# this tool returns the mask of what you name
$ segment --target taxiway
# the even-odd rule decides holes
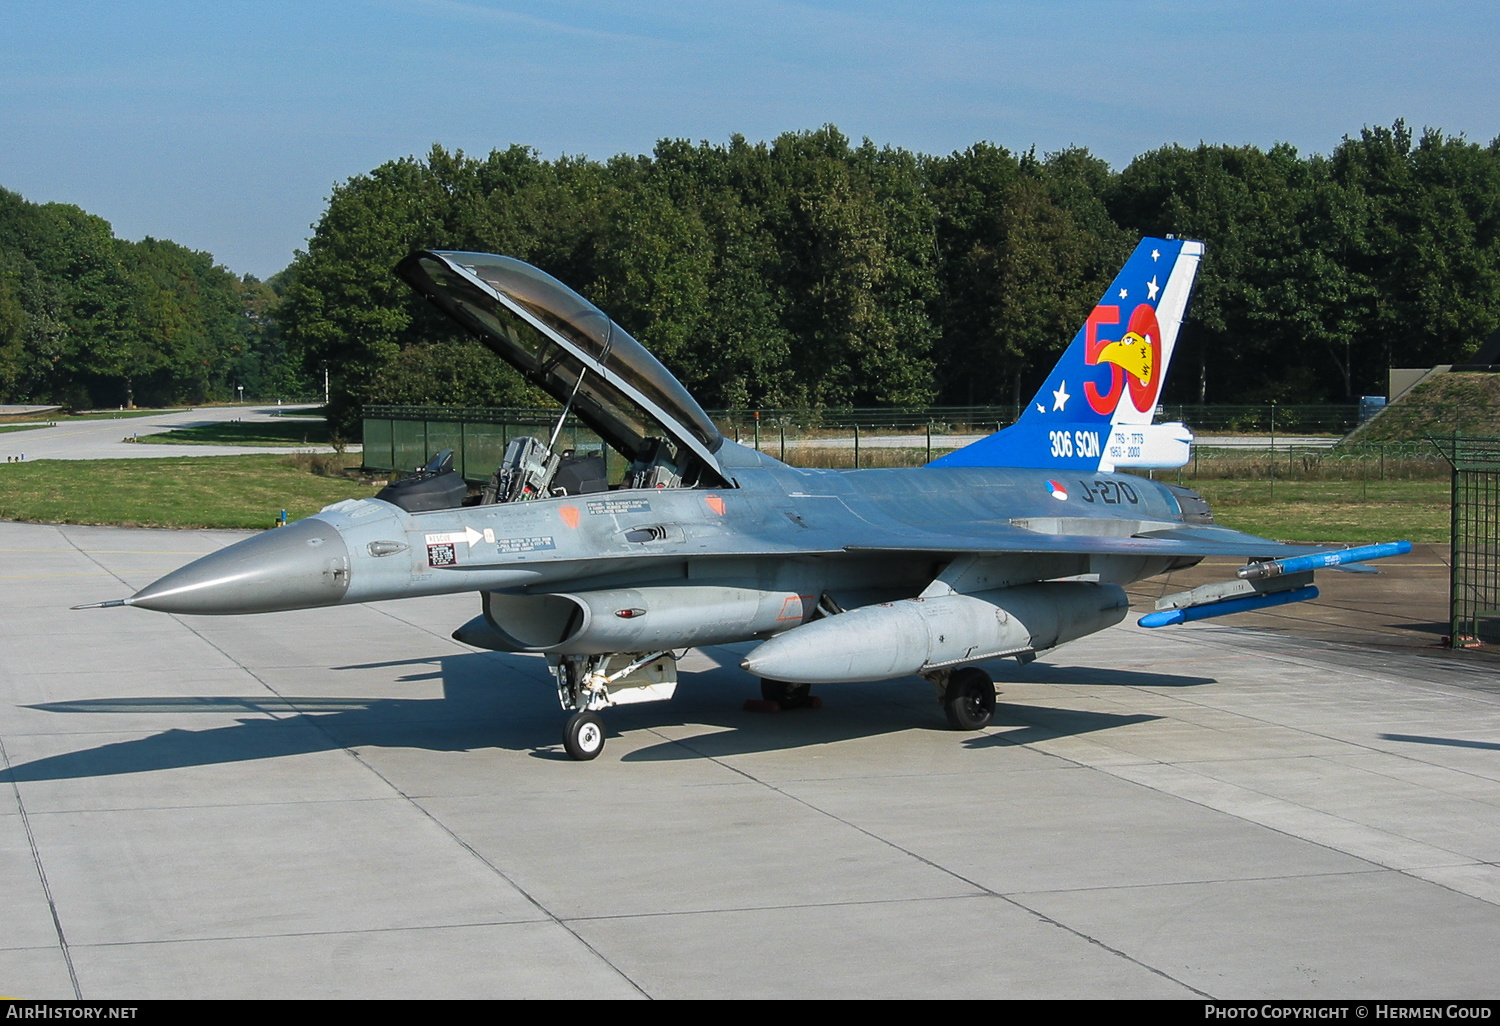
[[[25,998],[326,997],[1495,997],[1500,994],[1500,689],[1494,660],[1435,648],[1446,595],[1440,549],[1385,562],[1382,578],[1329,574],[1324,600],[1283,612],[1152,631],[1125,625],[1051,653],[1029,667],[993,664],[1002,695],[994,726],[976,735],[950,732],[927,684],[914,680],[821,689],[823,710],[767,715],[741,711],[756,689],[731,649],[693,653],[674,701],[611,710],[609,746],[597,762],[575,763],[556,744],[562,715],[541,659],[471,651],[448,637],[475,609],[472,595],[226,619],[67,607],[121,596],[242,535],[0,523],[0,895],[0,994]],[[1160,587],[1133,590],[1143,610]]]

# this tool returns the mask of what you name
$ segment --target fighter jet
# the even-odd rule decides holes
[[[1201,242],[1148,238],[1141,242],[1016,423],[920,468],[841,471],[792,467],[728,439],[664,366],[603,312],[553,277],[517,259],[483,253],[418,251],[397,265],[402,278],[558,402],[575,415],[629,462],[621,480],[608,481],[602,454],[557,450],[557,436],[514,438],[482,494],[473,498],[444,455],[371,499],[348,500],[200,559],[113,604],[179,614],[244,614],[476,591],[481,613],[453,633],[463,644],[505,652],[545,654],[565,712],[564,748],[577,760],[593,759],[605,745],[604,708],[669,698],[675,693],[678,656],[694,647],[758,641],[741,665],[761,680],[762,701],[786,708],[809,704],[809,687],[919,675],[932,684],[952,728],[973,731],[989,724],[996,704],[995,684],[978,664],[1008,656],[1027,663],[1041,653],[1119,623],[1129,611],[1123,585],[1219,555],[1254,559],[1238,579],[1165,598],[1146,620],[1173,622],[1312,597],[1311,569],[1400,550],[1318,550],[1286,545],[1215,526],[1208,504],[1192,491],[1120,471],[1181,466],[1193,437],[1183,425],[1152,422],[1203,250]]]

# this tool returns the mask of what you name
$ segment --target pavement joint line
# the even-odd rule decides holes
[[[971,893],[874,899],[855,899],[819,902],[808,901],[773,904],[700,908],[573,916],[567,918],[569,922],[602,922],[660,918],[743,914],[750,913],[812,909],[871,907],[919,904],[923,903],[1005,899],[1004,895],[989,891],[978,890]]]
[[[1382,871],[1397,873],[1486,904],[1500,904],[1417,874],[1417,869],[1452,868],[1481,864],[1477,859],[1425,842],[1417,841],[1378,827],[1374,827],[1243,785],[1225,781],[1207,774],[1200,774],[1185,766],[1176,763],[1160,761],[1143,761],[1137,766],[1156,765],[1199,776],[1211,782],[1244,791],[1275,803],[1334,820],[1411,845],[1416,845],[1452,855],[1455,861],[1409,868],[1385,864],[1370,855],[1360,853],[1327,841],[1293,832],[1287,828],[1208,801],[1115,772],[1113,767],[1098,766],[1099,771],[1121,780],[1177,800],[1186,802],[1283,835],[1303,843],[1315,845],[1364,862]]]
[[[1005,902],[1032,915],[1040,921],[1058,928],[1117,957],[1204,998],[1214,1000],[1214,996],[1081,930],[1031,907],[1011,896],[994,890],[864,827],[852,822],[722,759],[696,750],[685,740],[667,738],[654,728],[649,731],[694,753],[812,811],[861,834],[984,894]]]
[[[210,554],[216,550],[199,551],[152,550],[89,550],[92,554],[107,555],[121,554],[130,555],[144,555],[201,556]],[[54,548],[0,548],[0,552],[9,553],[44,554],[58,554],[61,550]],[[39,526],[72,527],[89,526],[87,525],[70,525],[56,524]],[[25,521],[5,521],[13,523],[33,523]]]
[[[118,813],[142,814],[199,810],[275,808],[285,806],[359,805],[403,801],[395,796],[381,797],[359,797],[335,799],[308,799],[182,804],[143,805],[137,806],[118,805],[105,808],[89,808],[85,807],[52,809],[29,813],[35,818],[57,815],[112,815]]]
[[[409,926],[391,926],[341,930],[288,931],[272,933],[250,933],[223,935],[207,935],[90,942],[73,945],[79,949],[99,949],[201,943],[230,943],[249,940],[255,941],[314,937],[331,937],[411,933],[435,930],[460,930],[515,926],[544,925],[548,922],[545,918],[475,921],[444,924],[439,923]]]
[[[1243,651],[1243,646],[1236,643],[1236,639],[1280,644],[1285,640],[1278,636],[1256,628],[1217,627],[1198,628],[1185,637],[1182,632],[1164,639],[1180,645],[1200,645],[1221,650],[1227,649]],[[1363,681],[1425,691],[1455,684],[1449,682],[1428,684],[1407,681],[1398,682],[1370,671],[1342,664],[1338,669],[1339,673]],[[1256,653],[1257,658],[1289,664],[1324,676],[1330,672],[1328,666],[1284,651],[1267,651],[1263,649]],[[1331,649],[1389,653],[1385,650],[1375,650],[1361,644],[1323,639],[1301,639],[1301,644]],[[1487,666],[1473,666],[1473,676],[1482,679],[1492,677]],[[1424,651],[1418,647],[1404,650],[1414,653]],[[1458,664],[1465,670],[1471,669],[1467,664]]]
[[[321,725],[316,717],[304,717],[310,720],[309,726],[328,739],[335,750],[340,750],[383,783],[404,802],[434,825],[461,849],[504,881],[551,922],[569,934],[585,949],[644,997],[652,996],[617,965],[569,926],[566,922],[496,864],[481,853],[418,801],[404,791],[356,750],[344,744]],[[270,684],[176,614],[169,615],[237,665],[247,674],[283,701],[292,701]],[[380,612],[410,626],[416,626],[384,610]],[[299,712],[287,715],[305,716]],[[419,628],[431,634],[426,628]]]
[[[27,672],[31,678],[60,677],[75,677],[79,678],[103,675],[118,676],[113,670],[103,669],[84,671],[61,669],[63,670],[51,670],[40,669]],[[181,680],[182,683],[192,683],[215,684],[223,682],[215,678],[210,678],[200,681]],[[215,668],[220,672],[232,672],[232,667],[209,668],[211,673]],[[277,667],[277,669],[299,669],[303,667],[293,665],[286,667]],[[174,673],[179,672],[169,669],[163,672]],[[163,633],[158,630],[151,633]],[[180,671],[185,677],[186,671]],[[0,634],[0,639],[6,636]]]
[[[970,901],[975,899],[1000,900],[1017,905],[1017,897],[1027,895],[1047,895],[1123,891],[1182,886],[1215,886],[1229,884],[1328,879],[1400,873],[1387,867],[1371,865],[1363,869],[1298,874],[1170,880],[1146,883],[1104,884],[1050,888],[1035,888],[1013,891],[998,891],[981,887],[973,893],[874,899],[855,899],[820,902],[809,901],[775,904],[686,909],[567,917],[569,922],[590,922],[745,913],[785,910],[913,904],[936,902]],[[1040,915],[1022,903],[1022,909],[1034,915]]]
[[[60,947],[68,972],[75,999],[82,1000],[82,993],[59,912],[49,884],[44,863],[38,846],[22,799],[18,782],[12,779],[11,784],[23,825],[26,831],[34,862],[47,902]],[[108,572],[99,561],[76,544],[68,535],[62,525],[58,525],[54,532],[76,551],[95,564]],[[0,737],[0,759],[8,776],[10,772],[10,762],[3,743],[3,737]],[[111,573],[123,586],[125,581]]]
[[[20,790],[19,784],[11,775],[11,765],[2,737],[0,737],[0,766],[9,778],[19,817],[26,834],[29,848],[38,877],[51,917],[59,948],[67,969],[75,1000],[83,1000],[78,978],[66,936],[41,855]]]
[[[1277,670],[1277,666],[1274,660],[1282,660],[1285,665],[1300,665],[1308,668],[1314,672],[1290,674],[1290,676],[1309,678],[1307,686],[1313,689],[1312,693],[1319,701],[1314,703],[1315,712],[1308,721],[1321,726],[1325,729],[1340,730],[1344,728],[1331,717],[1325,716],[1327,704],[1337,705],[1340,695],[1345,694],[1359,695],[1377,692],[1380,688],[1386,688],[1399,683],[1414,693],[1412,701],[1419,712],[1424,694],[1441,695],[1450,698],[1463,691],[1465,685],[1461,682],[1451,682],[1444,680],[1431,680],[1430,676],[1414,682],[1409,682],[1398,674],[1402,664],[1411,660],[1386,659],[1381,663],[1381,656],[1384,651],[1382,647],[1362,644],[1352,646],[1353,651],[1371,654],[1362,659],[1359,670],[1350,669],[1339,660],[1339,652],[1351,649],[1347,642],[1332,642],[1322,643],[1307,651],[1305,658],[1301,660],[1290,658],[1303,650],[1292,649],[1289,653],[1285,647],[1289,641],[1276,632],[1267,632],[1264,637],[1281,651],[1274,651],[1267,658],[1273,660],[1268,667],[1269,673],[1274,681]],[[1157,696],[1161,715],[1167,717],[1167,722],[1171,723],[1181,715],[1180,710],[1203,708],[1206,704],[1209,709],[1228,714],[1238,720],[1246,721],[1250,725],[1259,725],[1282,730],[1291,734],[1295,737],[1319,737],[1331,740],[1336,744],[1350,750],[1348,756],[1312,755],[1300,755],[1267,757],[1289,760],[1323,759],[1332,764],[1343,758],[1368,758],[1378,762],[1382,765],[1397,768],[1405,766],[1414,767],[1433,767],[1444,772],[1457,773],[1465,772],[1436,763],[1428,762],[1419,757],[1415,758],[1402,751],[1374,747],[1368,744],[1360,744],[1341,737],[1330,738],[1329,734],[1321,733],[1315,728],[1304,728],[1300,724],[1284,722],[1285,717],[1279,720],[1263,716],[1248,715],[1239,708],[1212,705],[1208,700],[1211,694],[1219,689],[1201,688],[1157,688],[1127,685],[1127,690],[1121,693],[1126,700],[1132,692]],[[1280,829],[1255,820],[1246,820],[1243,815],[1228,811],[1228,815],[1243,822],[1249,822],[1261,829],[1290,836],[1306,844],[1333,849],[1353,858],[1356,862],[1354,867],[1341,873],[1305,874],[1291,874],[1284,876],[1265,878],[1270,880],[1294,878],[1307,875],[1336,877],[1345,876],[1352,878],[1380,873],[1393,873],[1399,876],[1413,877],[1423,883],[1440,887],[1472,901],[1476,899],[1476,894],[1471,892],[1477,887],[1481,893],[1494,888],[1486,886],[1489,882],[1486,878],[1495,871],[1495,864],[1465,857],[1460,865],[1450,865],[1446,863],[1440,868],[1416,868],[1400,869],[1386,865],[1379,861],[1378,854],[1383,850],[1379,844],[1373,845],[1373,850],[1377,852],[1377,858],[1373,859],[1350,852],[1337,846],[1338,834],[1337,830],[1332,832],[1336,842],[1332,845],[1323,843],[1296,832],[1299,820],[1294,815],[1286,821],[1290,823],[1289,829]],[[1194,768],[1200,763],[1208,763],[1207,769],[1211,770],[1220,765],[1246,761],[1247,760],[1205,760],[1199,759],[1189,760],[1141,758],[1137,764],[1137,768],[1165,767],[1183,775],[1185,785],[1192,784],[1188,777],[1201,778],[1207,782],[1222,784],[1241,789],[1249,794],[1270,797],[1275,801],[1284,802],[1292,809],[1300,809],[1320,816],[1332,815],[1334,819],[1342,818],[1335,814],[1324,813],[1319,810],[1310,808],[1297,799],[1290,800],[1265,795],[1259,786],[1246,787],[1223,780],[1211,772],[1203,772]],[[1261,662],[1263,653],[1254,651],[1256,631],[1249,632],[1251,639],[1248,643],[1244,639],[1245,632],[1242,628],[1239,632],[1241,636],[1237,643],[1232,645],[1225,640],[1231,635],[1228,631],[1213,633],[1204,633],[1197,636],[1180,637],[1172,639],[1181,644],[1191,646],[1202,646],[1198,651],[1209,652],[1219,649],[1230,651],[1240,658],[1253,658]],[[1029,742],[1009,740],[1001,738],[1000,742],[1010,745],[1029,747],[1045,756],[1050,755],[1054,759],[1061,759],[1063,764],[1069,768],[1102,770],[1105,775],[1113,776],[1167,795],[1183,803],[1203,806],[1205,803],[1186,798],[1169,790],[1165,791],[1122,775],[1119,770],[1112,771],[1110,765],[1099,766],[1058,755],[1043,748],[1048,742]],[[1054,682],[1006,681],[1002,685],[1015,685],[1019,690],[1022,686],[1031,685],[1053,688],[1080,701],[1088,702],[1100,697],[1096,688],[1087,684],[1059,684]],[[700,757],[712,762],[719,762],[721,766],[744,778],[753,785],[757,784],[793,798],[822,815],[830,817],[846,826],[850,826],[857,830],[861,829],[807,802],[796,799],[794,794],[784,789],[767,784],[751,774],[738,770],[734,766],[717,759],[698,753]],[[1061,888],[1041,889],[1030,892],[1014,892],[1007,894],[981,889],[981,893],[973,896],[989,896],[1001,898],[1041,919],[1045,919],[1033,910],[1027,909],[1023,901],[1016,900],[1017,896],[1029,893],[1046,894],[1065,893],[1072,890],[1102,890],[1108,887],[1082,888]],[[393,785],[380,771],[364,761],[360,750],[345,747],[346,754],[351,755],[373,772],[395,791],[394,795],[379,798],[357,799],[361,801],[390,801],[392,797],[399,797],[410,803],[422,808],[422,803]],[[1389,714],[1393,717],[1402,716],[1410,708],[1399,696],[1394,705],[1378,706],[1375,712],[1367,718],[1370,722],[1361,722],[1355,726],[1355,730],[1367,732],[1371,729],[1370,723],[1378,723],[1385,719],[1383,710],[1394,710]],[[1096,735],[1091,739],[1086,736],[1083,740],[1090,741],[1097,747],[1085,747],[1081,752],[1083,759],[1103,758],[1103,750],[1120,751],[1112,748],[1108,741],[1110,734]],[[1221,725],[1191,723],[1185,725],[1197,728],[1209,737],[1232,734],[1232,730]],[[429,628],[411,622],[398,615],[387,613],[400,624],[417,627],[419,631],[438,637],[445,636],[435,627]],[[509,881],[502,870],[481,856],[450,831],[450,835],[462,846],[469,847],[469,851],[491,870]],[[586,918],[605,918],[624,919],[633,917],[626,915],[616,916],[586,917],[568,917],[552,916],[559,925],[565,922],[579,922]],[[804,907],[815,908],[822,904],[881,904],[880,899],[871,901],[859,902],[836,902],[789,906],[764,906],[765,908],[788,907]],[[1429,873],[1438,876],[1446,875],[1457,878],[1458,887],[1447,886],[1438,880],[1428,877]],[[915,858],[951,876],[957,876],[939,865],[923,859],[912,852],[904,852],[909,857]],[[1273,695],[1282,690],[1291,691],[1291,685],[1274,683],[1264,690]],[[1052,717],[1045,707],[1038,705],[1037,719],[1044,723],[1051,722]],[[1434,793],[1442,794],[1447,793],[1440,788],[1431,788],[1419,782],[1402,781],[1413,787],[1427,789]],[[862,831],[882,845],[887,845],[903,851],[900,847],[868,831]],[[1490,693],[1480,691],[1487,697],[1479,702],[1479,707],[1492,712],[1495,707],[1493,702],[1487,700]],[[411,930],[426,929],[463,928],[438,926],[404,927],[399,929]],[[261,685],[280,697],[280,693],[252,672],[251,676],[260,681]],[[787,787],[794,788],[810,779],[799,775],[794,782],[787,783]],[[1444,670],[1465,668],[1456,666],[1457,661],[1449,661],[1439,665]],[[1226,814],[1226,809],[1209,804],[1205,806],[1220,816]],[[316,931],[320,932],[342,932],[355,934],[385,931],[355,930],[347,931]],[[1185,881],[1205,885],[1227,882],[1222,880]],[[1368,827],[1350,820],[1344,820],[1365,830],[1380,832],[1376,828]],[[1500,904],[1495,898],[1478,897],[1479,902],[1487,902],[1492,905]],[[243,664],[231,658],[231,663],[235,669],[248,671]],[[1166,884],[1130,884],[1129,887],[1147,887],[1166,886]],[[1394,839],[1411,840],[1398,833],[1385,832]],[[696,913],[663,912],[647,914],[656,915],[679,915]],[[1488,783],[1494,782],[1491,778],[1472,774],[1468,774]],[[287,698],[288,704],[294,708],[298,707],[298,699]],[[552,914],[537,903],[532,902],[542,913],[548,915]],[[1164,665],[1153,661],[1139,665],[1146,667]],[[364,746],[362,752],[374,755],[374,750],[369,746]],[[1077,933],[1061,923],[1053,923],[1059,927],[1072,933]],[[1384,778],[1390,774],[1372,770],[1368,771]],[[1386,762],[1382,757],[1400,759],[1400,762]],[[1159,700],[1169,698],[1176,700],[1170,705]],[[1389,668],[1388,675],[1380,670],[1381,664]],[[1321,702],[1322,693],[1326,693],[1329,702]],[[1464,795],[1458,795],[1466,800],[1481,801]],[[1445,849],[1437,846],[1429,846],[1440,852]],[[521,920],[521,922],[540,922],[544,920]],[[1173,979],[1164,973],[1157,973],[1167,979]],[[334,738],[334,749],[341,747]],[[1415,658],[1418,651],[1412,648],[1411,653]],[[270,676],[274,679],[281,679],[273,672]],[[1256,806],[1252,803],[1249,807],[1253,813]],[[903,706],[913,703],[890,703]],[[1192,662],[1197,660],[1179,660],[1179,662]],[[695,743],[699,739],[693,738],[688,740]],[[1461,887],[1469,887],[1468,891],[1460,890]],[[459,651],[468,652],[467,648],[460,648]],[[1416,770],[1419,775],[1427,770]],[[693,750],[691,745],[685,745],[689,750]],[[446,829],[440,822],[439,829]],[[538,675],[538,679],[544,679],[544,675]],[[171,941],[161,941],[157,943],[171,943]],[[924,900],[902,898],[901,900]],[[1210,801],[1214,797],[1210,791]],[[298,934],[286,934],[293,937]],[[226,667],[225,672],[232,672]],[[1104,743],[1099,743],[1102,736]],[[1188,793],[1193,793],[1190,786]],[[716,786],[704,784],[699,786]],[[270,717],[277,720],[281,717]],[[1211,730],[1214,734],[1206,734]],[[74,547],[80,548],[75,542]],[[899,899],[887,899],[893,901]],[[1475,869],[1469,867],[1480,867]]]
[[[1138,891],[1184,886],[1201,887],[1256,883],[1293,882],[1391,874],[1399,875],[1400,871],[1377,865],[1370,865],[1365,868],[1336,871],[1268,875],[1169,880],[1137,883],[1105,884],[1051,888],[1033,888],[1008,893],[1014,895],[1046,895]]]
[[[119,579],[118,575],[111,571],[100,569],[102,570],[79,572],[11,575],[0,575],[0,580],[51,579],[102,576],[110,576]],[[146,573],[161,572],[141,569],[129,571],[133,573]]]
[[[1494,778],[1468,770],[1450,767],[1440,763],[1417,757],[1417,753],[1395,752],[1350,738],[1333,736],[1307,727],[1268,719],[1235,710],[1231,715],[1262,728],[1293,731],[1336,744],[1358,748],[1363,752],[1437,768],[1475,779],[1494,783]],[[1159,697],[1174,700],[1197,709],[1220,713],[1226,712],[1222,708],[1194,701],[1190,694],[1180,694],[1173,691],[1154,691]],[[1288,759],[1293,758],[1327,758],[1327,755],[1290,755],[1286,756],[1257,757],[1257,762],[1268,758]],[[1227,733],[1231,731],[1213,725],[1193,723],[1199,729]],[[1196,763],[1232,762],[1237,760],[1192,759],[1184,761]],[[1178,765],[1140,757],[1139,764],[1151,761],[1166,765]],[[1364,678],[1378,683],[1389,684],[1393,682],[1377,678]],[[1393,779],[1402,780],[1370,769],[1367,771]],[[1439,788],[1428,788],[1442,794],[1449,793]],[[1028,742],[1010,742],[1020,744]]]
[[[1418,784],[1408,779],[1379,769],[1360,766],[1355,769],[1409,786],[1418,787],[1449,797],[1500,808],[1500,798],[1493,801],[1427,784]],[[1399,760],[1437,769],[1492,784],[1500,785],[1500,779],[1445,765],[1398,752],[1389,752],[1379,749],[1366,749],[1366,751],[1388,756]],[[1334,756],[1326,755],[1318,757],[1323,759],[1346,760],[1353,758],[1357,753],[1341,754]]]
[[[1282,826],[1250,817],[1243,812],[1221,807],[1201,799],[1126,775],[1121,771],[1127,767],[1084,763],[1073,757],[1034,747],[1034,743],[1004,739],[1004,743],[1024,747],[1086,769],[1090,769],[1179,801],[1184,801],[1305,843],[1312,844],[1364,862],[1380,870],[1397,873],[1486,904],[1500,904],[1449,885],[1420,876],[1413,869],[1449,868],[1479,864],[1477,859],[1436,845],[1414,840],[1388,830],[1355,821],[1244,785],[1226,781],[1177,762],[1142,758],[1130,764],[1134,767],[1161,766],[1197,776],[1217,784],[1234,788],[1318,816],[1327,817],[1375,834],[1390,837],[1408,846],[1413,844],[1452,856],[1455,861],[1408,869],[1383,863],[1370,856],[1336,846],[1330,842],[1294,833]],[[1391,754],[1351,740],[1344,741],[1298,727],[1261,721],[1271,725],[1362,748],[1369,752],[1385,755]],[[1324,756],[1306,756],[1320,759]]]
[[[313,719],[310,725],[335,746],[379,779],[404,801],[435,825],[463,849],[512,887],[552,922],[575,938],[575,940],[644,996],[651,997],[648,993],[609,959],[501,869],[456,834],[453,830],[405,793],[356,751],[343,744]],[[171,618],[217,651],[263,687],[283,701],[290,701],[265,680],[176,614],[171,614]],[[71,959],[67,954],[63,932],[48,890],[48,897],[60,942],[64,944],[64,952],[77,999],[82,1000]],[[57,533],[80,553],[102,567],[94,557],[75,543],[60,524]],[[33,853],[45,887],[45,874],[33,839]],[[283,718],[272,713],[265,713],[268,717],[279,720]],[[287,716],[306,716],[299,712],[288,712]],[[16,790],[17,801],[20,802],[19,790]],[[400,622],[408,622],[392,616]],[[119,581],[118,575],[111,573]]]
[[[1438,845],[1419,842],[1387,829],[1370,825],[1293,799],[1277,796],[1253,785],[1241,783],[1194,769],[1198,765],[1215,765],[1215,763],[1202,760],[1176,761],[1143,761],[1139,765],[1154,765],[1169,766],[1181,772],[1190,773],[1220,784],[1257,795],[1275,802],[1291,806],[1317,815],[1326,816],[1354,826],[1400,839],[1409,843],[1417,843],[1434,850],[1448,854],[1466,865],[1477,861],[1474,857]],[[1309,760],[1326,761],[1328,757],[1320,755],[1303,756]],[[1370,772],[1375,775],[1400,780],[1387,775],[1361,769],[1360,772]],[[1486,806],[1491,803],[1470,799]],[[1383,868],[1400,870],[1396,867],[1387,866]],[[1427,790],[1437,790],[1430,788],[1423,788]]]

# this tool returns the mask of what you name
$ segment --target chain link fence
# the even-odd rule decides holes
[[[1012,403],[988,406],[827,409],[776,409],[711,411],[711,415],[728,436],[749,434],[759,424],[763,434],[784,430],[794,439],[819,432],[850,431],[857,426],[864,432],[920,432],[930,425],[935,433],[989,433],[1015,422],[1022,408]],[[1196,432],[1227,433],[1266,433],[1270,432],[1343,435],[1359,424],[1359,404],[1307,405],[1266,404],[1230,405],[1163,405],[1155,418],[1162,422],[1182,422]]]
[[[1465,647],[1500,644],[1500,438],[1453,436],[1432,439],[1452,469],[1452,500],[1450,610],[1452,646]]]
[[[1448,469],[1431,442],[1340,443],[1336,434],[1357,420],[1356,406],[1266,406],[1166,406],[1158,419],[1180,419],[1199,435],[1192,462],[1179,470],[1156,473],[1185,480],[1196,478],[1410,480],[1443,477]],[[1015,422],[1015,406],[891,408],[887,409],[786,409],[715,411],[710,414],[727,437],[796,464],[834,467],[915,466]],[[469,481],[487,481],[512,438],[528,435],[550,436],[560,413],[558,409],[371,405],[364,409],[365,468],[408,473],[442,449],[453,449],[456,469]],[[574,417],[565,419],[558,444],[581,452],[600,451],[620,469],[625,462]],[[1221,432],[1246,436],[1232,445],[1216,445]],[[1327,438],[1311,445],[1294,440],[1319,433]]]
[[[409,472],[426,464],[433,454],[448,448],[454,452],[454,468],[470,483],[486,483],[502,459],[509,440],[526,436],[551,437],[561,410],[419,406],[367,406],[363,411],[363,456],[365,469]],[[564,422],[558,438],[558,449],[603,453],[608,473],[625,465],[600,438],[570,415]]]

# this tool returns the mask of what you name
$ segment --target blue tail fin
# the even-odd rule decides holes
[[[928,466],[1024,467],[1111,471],[1118,467],[1159,468],[1182,466],[1188,459],[1192,435],[1182,424],[1152,424],[1153,418],[1203,250],[1203,243],[1149,238],[1143,239],[1015,424],[934,461]]]

